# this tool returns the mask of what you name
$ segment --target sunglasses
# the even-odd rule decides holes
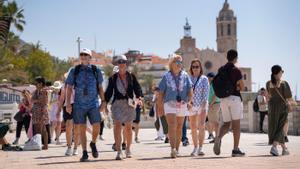
[[[199,69],[201,67],[199,66],[192,66],[192,69]]]
[[[88,54],[84,53],[80,53],[80,56],[90,56]]]
[[[125,60],[118,60],[118,62],[116,63],[121,64],[126,64],[128,62]]]
[[[177,60],[174,62],[178,65],[181,65],[182,63],[182,61],[178,60]]]

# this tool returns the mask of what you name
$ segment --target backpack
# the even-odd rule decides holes
[[[258,101],[257,97],[256,97],[253,104],[253,108],[254,112],[259,112],[259,108]]]
[[[226,68],[225,66],[222,66],[218,71],[217,75],[214,78],[212,82],[212,85],[215,92],[215,95],[220,98],[224,98],[229,96],[232,95],[235,90],[235,86],[232,81],[230,77],[230,73],[233,68],[233,67]]]
[[[75,66],[74,75],[73,81],[74,87],[75,88],[77,84],[76,81],[76,79],[80,71],[81,64]],[[95,65],[91,65],[93,73],[95,77],[96,81],[97,93],[99,90],[98,82],[97,67]]]

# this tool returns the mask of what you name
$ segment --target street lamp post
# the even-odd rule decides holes
[[[76,41],[77,41],[78,45],[78,57],[80,54],[80,44],[82,41],[82,40],[79,36]]]

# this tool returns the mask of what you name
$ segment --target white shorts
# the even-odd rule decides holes
[[[231,95],[231,96],[224,98],[221,99],[221,105],[220,103],[222,113],[223,121],[225,122],[229,122],[233,120],[238,120],[243,118],[243,104],[240,97],[239,96],[235,96]]]
[[[63,113],[61,111],[59,119],[57,119],[56,115],[58,107],[58,105],[56,104],[52,104],[50,110],[50,119],[49,117],[50,122],[61,121],[62,121],[63,117]]]
[[[182,102],[180,106],[176,105],[177,104],[176,101],[170,101],[165,103],[164,104],[164,111],[166,115],[169,114],[176,114],[176,116],[183,117],[188,116],[189,114],[189,112],[187,108],[187,103],[183,102]]]
[[[200,114],[205,112],[206,116],[208,111],[206,110],[208,110],[207,106],[203,106],[195,107],[193,106],[191,111],[189,111],[189,116],[197,115],[201,115]]]

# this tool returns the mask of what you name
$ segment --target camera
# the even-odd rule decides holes
[[[181,96],[177,95],[176,98],[177,102],[181,102],[182,101]]]

